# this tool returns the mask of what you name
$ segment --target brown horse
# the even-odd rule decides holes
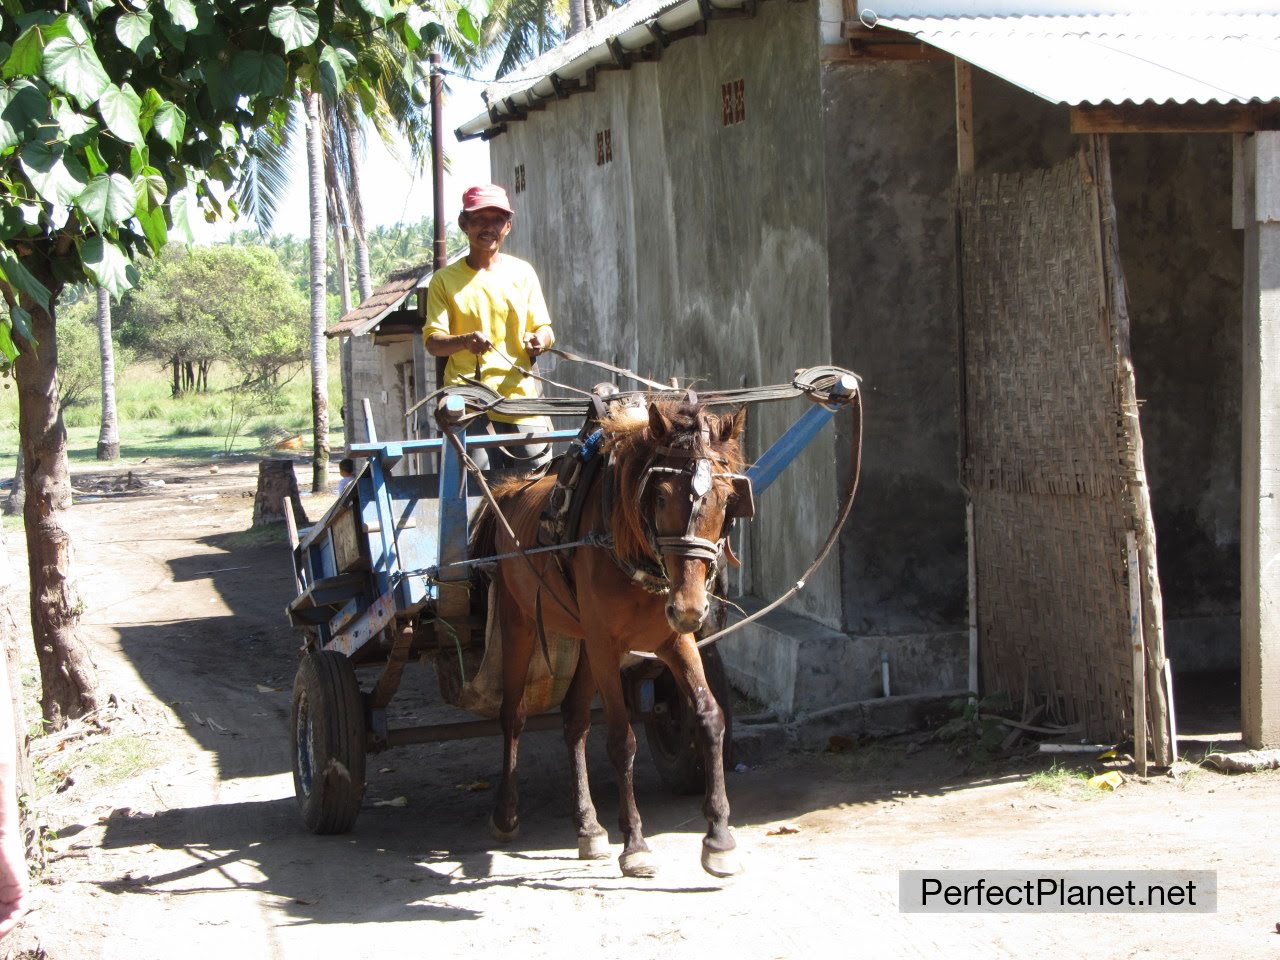
[[[503,774],[491,827],[498,840],[511,840],[518,832],[517,750],[525,720],[524,685],[541,630],[583,638],[582,656],[561,706],[565,740],[572,757],[575,818],[581,859],[607,859],[608,834],[598,821],[588,785],[585,747],[593,695],[599,689],[607,723],[608,749],[620,786],[621,870],[626,877],[653,877],[655,870],[633,794],[633,769],[636,745],[623,692],[620,665],[629,651],[654,652],[670,669],[683,696],[693,704],[706,774],[704,813],[709,824],[700,859],[704,870],[722,878],[741,871],[728,825],[729,810],[723,773],[724,716],[709,688],[694,637],[710,610],[708,587],[727,544],[727,516],[748,515],[749,485],[743,476],[739,439],[746,412],[716,416],[691,403],[658,402],[649,404],[647,420],[637,409],[606,418],[601,454],[609,459],[588,490],[579,531],[611,536],[612,547],[577,547],[567,561],[546,553],[498,560],[495,579],[503,642],[503,700],[500,714],[505,746]],[[538,519],[555,480],[546,476],[537,482],[517,481],[498,488],[494,498],[521,545],[534,544]],[[478,516],[472,556],[507,554],[518,547],[488,508]]]

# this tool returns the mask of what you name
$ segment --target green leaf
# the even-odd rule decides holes
[[[480,42],[480,32],[469,11],[464,7],[458,9],[456,19],[457,25],[460,32],[467,40],[474,44]]]
[[[184,191],[173,196],[168,204],[170,229],[178,234],[178,238],[189,246],[196,243],[191,220],[191,199],[190,194]]]
[[[175,25],[186,31],[194,30],[199,24],[199,17],[195,6],[192,0],[164,0],[164,6],[168,10],[170,17]]]
[[[116,22],[115,33],[122,45],[141,58],[153,44],[151,33],[153,17],[149,12],[129,12],[121,15]]]
[[[136,198],[135,213],[141,214],[161,207],[167,197],[167,184],[161,171],[153,167],[145,167],[133,182]]]
[[[68,37],[77,43],[90,43],[88,33],[78,17],[68,13],[64,13],[56,18],[54,22],[45,30],[44,35],[46,42],[58,37]]]
[[[23,32],[14,43],[12,50],[3,67],[3,78],[8,79],[18,76],[36,76],[40,74],[45,43],[41,27],[33,25]]]
[[[319,77],[321,90],[326,98],[331,102],[336,101],[346,86],[346,75],[343,59],[336,48],[325,45],[320,55],[319,68]]]
[[[12,321],[8,318],[0,318],[0,356],[3,356],[7,361],[11,363],[17,359],[18,351],[13,342],[11,333],[12,327]]]
[[[268,19],[268,30],[282,41],[286,52],[310,45],[318,38],[319,24],[318,18],[313,10],[306,8],[299,9],[291,6],[284,5],[273,8]]]
[[[9,312],[13,330],[33,348],[37,347],[38,343],[30,326],[31,315],[24,307],[14,305]]]
[[[133,215],[137,200],[136,192],[131,181],[119,173],[96,176],[90,180],[76,201],[78,207],[97,230],[104,231],[123,222]]]
[[[166,103],[155,113],[154,124],[154,131],[176,152],[184,136],[187,117],[183,110],[171,103]]]
[[[84,152],[88,165],[90,174],[95,177],[105,172],[108,168],[108,166],[93,143],[86,143],[84,147]]]
[[[57,105],[54,116],[60,130],[59,139],[72,141],[98,126],[97,121],[91,117],[80,113],[67,101],[61,100]]]
[[[139,126],[144,135],[151,130],[155,114],[165,102],[162,96],[153,88],[147,88],[142,95],[142,105],[139,117]]]
[[[9,285],[35,302],[41,309],[48,310],[51,304],[51,294],[41,281],[32,274],[11,250],[0,248],[0,279],[4,279]]]
[[[157,206],[150,210],[139,212],[137,218],[148,241],[153,251],[157,254],[167,244],[168,236],[164,210],[162,206]]]
[[[90,18],[96,20],[101,13],[114,7],[112,0],[90,0],[89,6]]]
[[[62,206],[72,203],[83,189],[87,179],[84,169],[74,157],[64,155],[64,145],[59,143],[48,143],[38,140],[27,143],[22,149],[19,156],[19,165],[41,198],[56,205]]]
[[[275,96],[283,91],[287,73],[284,60],[273,54],[263,54],[256,51],[240,51],[232,61],[230,69],[232,81],[239,93],[252,97],[259,94],[270,96]]]
[[[0,82],[0,151],[5,151],[24,142],[31,126],[43,120],[47,117],[48,102],[37,86],[28,80],[19,78],[10,82]]]
[[[133,286],[133,276],[137,272],[118,246],[100,236],[86,238],[80,245],[80,256],[86,271],[97,285],[106,289],[114,297],[118,299]]]
[[[392,16],[390,3],[386,0],[358,0],[360,6],[372,16],[384,19],[388,19]]]
[[[132,145],[140,144],[144,138],[138,123],[142,105],[141,98],[136,94],[130,85],[126,84],[121,88],[111,84],[98,100],[98,110],[110,131],[121,140]]]
[[[140,175],[144,168],[148,166],[149,160],[147,147],[135,147],[130,150],[130,167],[131,173],[135,176]]]
[[[76,98],[82,108],[87,108],[96,101],[110,85],[110,81],[90,43],[78,43],[69,37],[59,37],[49,42],[43,52],[43,76],[51,84]]]

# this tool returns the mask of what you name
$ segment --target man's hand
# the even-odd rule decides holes
[[[523,342],[525,348],[530,358],[537,357],[548,348],[550,341],[550,333],[543,328],[531,332],[525,335]]]
[[[493,343],[481,333],[477,332],[473,332],[468,334],[462,335],[462,347],[476,355],[481,355],[493,348]]]

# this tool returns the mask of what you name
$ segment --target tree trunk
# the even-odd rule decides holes
[[[572,37],[584,31],[587,25],[586,16],[586,7],[588,0],[569,0],[570,21],[567,36]]]
[[[172,359],[173,373],[172,396],[175,398],[181,396],[182,392],[180,380],[180,373],[181,367],[180,358],[176,356]]]
[[[71,542],[59,521],[58,511],[69,504],[71,496],[65,428],[58,398],[56,322],[54,314],[23,298],[32,318],[32,329],[39,346],[38,351],[25,344],[14,365],[19,394],[19,432],[24,460],[26,495],[24,522],[28,550],[32,631],[42,677],[42,711],[50,729],[60,729],[69,721],[99,708],[96,670],[76,632],[81,607],[71,580]],[[64,284],[54,278],[48,259],[30,255],[24,263],[51,292],[54,304]]]
[[[113,343],[111,327],[111,308],[109,291],[99,287],[97,292],[99,338],[100,342],[102,415],[97,448],[97,459],[111,461],[119,459],[120,447],[117,421]]]
[[[25,501],[24,461],[21,445],[20,444],[16,457],[16,467],[9,496],[5,500],[3,512],[6,515],[18,515],[23,512]]]
[[[323,133],[321,125],[322,95],[312,91],[305,94],[307,131],[307,156],[309,177],[310,235],[311,359],[313,418],[313,494],[328,490],[328,465],[330,454],[328,434],[329,422],[327,402],[327,369],[326,314],[327,230],[323,162]]]
[[[361,303],[370,296],[372,291],[366,226],[363,219],[362,203],[351,204],[358,213],[352,217],[352,243],[354,250],[358,299]],[[357,193],[357,200],[362,190],[361,158],[358,145],[353,145],[350,155],[349,164],[352,190]]]
[[[21,643],[18,626],[13,612],[14,600],[12,588],[16,581],[3,528],[0,528],[0,642],[2,646],[12,708],[13,736],[15,759],[13,780],[16,798],[20,801],[25,797],[28,802],[18,804],[22,840],[28,860],[44,866],[44,854],[34,814],[35,780],[28,745],[26,714],[21,679]]]
[[[339,278],[339,292],[341,313],[345,316],[351,309],[351,287],[348,267],[347,244],[347,228],[338,225],[335,229],[335,249],[336,267]]]
[[[252,526],[256,527],[282,522],[286,519],[285,508],[286,501],[291,505],[296,525],[301,526],[310,525],[301,501],[293,461],[286,459],[267,459],[260,462],[253,514]]]

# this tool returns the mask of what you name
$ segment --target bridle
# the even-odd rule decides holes
[[[641,474],[636,493],[636,505],[644,519],[645,532],[651,551],[655,556],[667,590],[672,579],[666,568],[666,556],[702,560],[707,564],[706,585],[712,584],[718,574],[735,520],[740,517],[749,518],[754,515],[754,503],[750,479],[743,474],[715,470],[711,459],[698,451],[709,447],[709,431],[705,426],[701,432],[702,445],[692,447],[659,446],[654,451]],[[688,478],[691,507],[685,531],[682,535],[657,536],[650,512],[643,509],[643,499],[650,480],[656,473]],[[698,535],[697,530],[717,477],[730,480],[735,492],[726,507],[720,538],[714,541]],[[668,466],[657,461],[670,458],[686,460],[683,466]]]

